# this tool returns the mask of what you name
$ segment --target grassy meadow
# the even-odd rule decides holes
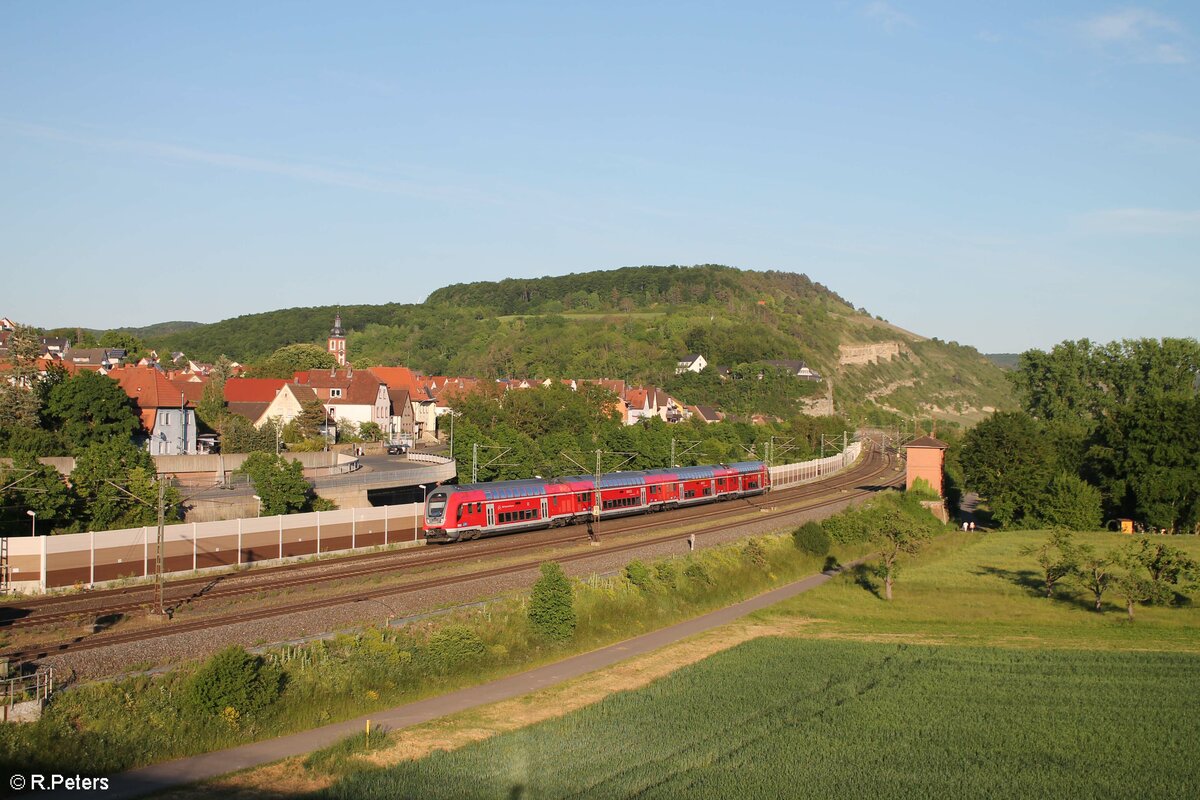
[[[1066,580],[1055,590],[1055,598],[1046,599],[1035,558],[1020,554],[1022,548],[1046,539],[1048,531],[975,534],[949,533],[933,541],[917,561],[904,564],[896,585],[895,599],[891,604],[878,600],[879,582],[865,567],[847,574],[816,591],[802,594],[763,613],[767,615],[799,615],[817,620],[818,635],[865,637],[900,637],[919,642],[1055,648],[1185,650],[1200,653],[1200,605],[1189,603],[1177,607],[1139,605],[1131,623],[1116,593],[1105,596],[1103,612],[1095,612],[1093,597],[1077,584]],[[1116,533],[1076,533],[1076,541],[1093,545],[1100,554],[1112,550],[1130,538]],[[1188,536],[1170,537],[1169,543],[1200,560],[1200,539]]]
[[[864,797],[1192,797],[1200,795],[1200,764],[1191,753],[1200,735],[1200,610],[1190,604],[1168,607],[1140,606],[1132,623],[1115,598],[1099,613],[1080,589],[1065,585],[1052,600],[1041,595],[1036,564],[1019,549],[1048,535],[1035,533],[941,535],[900,574],[892,604],[878,598],[877,579],[860,570],[759,614],[766,619],[813,618],[803,638],[763,638],[711,657],[639,690],[616,694],[588,708],[450,752],[438,752],[419,760],[353,772],[321,794],[330,798],[417,797]],[[1104,551],[1123,541],[1115,534],[1081,535]],[[1200,557],[1200,541],[1178,538],[1171,542]]]

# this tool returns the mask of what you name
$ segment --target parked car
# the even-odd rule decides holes
[[[408,451],[408,446],[403,444],[391,444],[387,446],[387,455],[405,455]]]

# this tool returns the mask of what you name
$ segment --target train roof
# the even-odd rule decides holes
[[[453,492],[474,491],[484,492],[485,499],[493,500],[498,499],[535,496],[546,493],[548,481],[540,479],[523,479],[506,481],[486,482],[439,487]]]
[[[640,471],[629,471],[605,473],[600,478],[600,489],[643,486],[647,478],[670,477],[682,480],[694,480],[711,479],[720,471],[730,470],[737,474],[746,474],[760,471],[764,465],[760,460],[721,465],[711,465]],[[575,475],[544,479],[528,479],[441,486],[437,489],[451,492],[468,491],[481,491],[488,500],[536,496],[546,493],[551,485],[573,483],[594,483],[595,475]]]

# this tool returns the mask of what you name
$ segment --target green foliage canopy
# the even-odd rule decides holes
[[[560,565],[555,562],[549,562],[541,565],[541,576],[532,588],[528,616],[533,629],[548,640],[560,642],[570,639],[574,634],[577,621],[571,584]]]
[[[50,389],[46,414],[53,428],[59,431],[74,453],[79,453],[91,444],[104,442],[114,438],[129,439],[143,427],[132,401],[116,381],[97,372],[81,371]]]
[[[265,452],[252,452],[239,468],[238,472],[249,476],[261,501],[263,515],[281,515],[303,511],[309,503],[311,486],[303,475],[303,468],[299,461]]]

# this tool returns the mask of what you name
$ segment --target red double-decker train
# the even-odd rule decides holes
[[[717,465],[601,474],[598,488],[594,476],[582,475],[553,479],[520,480],[437,487],[427,498],[424,529],[427,541],[453,542],[497,534],[556,527],[597,519],[643,513],[760,494],[770,490],[769,471],[762,461]]]

